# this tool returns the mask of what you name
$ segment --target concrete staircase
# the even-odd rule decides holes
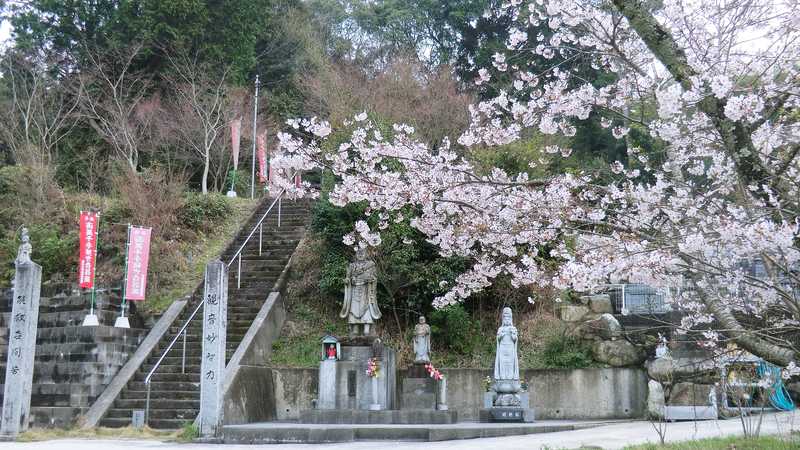
[[[230,265],[228,293],[227,361],[231,357],[247,331],[300,240],[305,232],[310,210],[308,203],[301,201],[295,202],[286,200],[282,202],[281,227],[277,228],[277,209],[273,210],[263,224],[262,252],[259,256],[258,230],[244,250],[242,260],[241,287],[237,288],[237,261]],[[183,338],[181,337],[167,355],[151,379],[149,426],[158,429],[177,429],[194,420],[199,410],[199,393],[202,330],[202,310],[189,324],[186,338],[185,369],[183,366]],[[145,378],[197,306],[203,293],[201,286],[157,346],[124,389],[101,421],[99,426],[110,427],[122,427],[131,425],[133,410],[145,410],[147,394]],[[241,229],[237,237],[221,257],[222,262],[228,263],[271,203],[266,200],[259,209]]]
[[[89,297],[72,290],[72,286],[62,284],[54,286],[43,285],[40,301],[31,406],[31,425],[39,427],[67,427],[74,424],[74,420],[88,408],[137,348],[146,332],[133,304],[129,315],[132,329],[115,328],[113,324],[119,313],[120,295],[119,291],[98,290],[96,311],[101,325],[94,327],[83,327],[82,322],[89,309]],[[7,290],[0,301],[0,382],[5,382],[8,341],[8,326],[11,313],[10,306],[11,290]],[[0,385],[0,405],[2,400],[4,386]]]

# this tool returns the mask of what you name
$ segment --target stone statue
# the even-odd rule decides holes
[[[347,318],[350,329],[350,337],[356,337],[359,325],[363,326],[362,335],[367,336],[371,334],[370,326],[382,316],[378,306],[376,293],[377,279],[375,263],[367,258],[366,249],[357,249],[356,254],[356,260],[349,265],[345,281],[345,294],[340,317]]]
[[[519,406],[520,400],[519,393],[521,389],[519,374],[519,366],[517,350],[518,333],[517,328],[513,326],[512,310],[507,306],[502,313],[502,322],[497,332],[496,343],[496,357],[494,371],[494,389],[498,395],[495,401],[495,405],[502,406]]]
[[[32,246],[30,242],[29,232],[27,228],[23,227],[21,231],[21,238],[22,242],[18,250],[18,254],[15,260],[15,264],[19,265],[25,263],[31,263],[31,258]]]
[[[414,363],[430,363],[430,340],[431,330],[430,325],[427,324],[424,316],[420,316],[419,322],[415,327],[413,346],[415,356],[414,359]]]

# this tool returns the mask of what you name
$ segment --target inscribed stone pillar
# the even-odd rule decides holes
[[[336,370],[337,360],[324,360],[320,362],[318,397],[317,409],[336,409]]]
[[[41,266],[28,260],[17,263],[13,299],[13,305],[9,323],[8,346],[3,403],[2,420],[0,427],[0,433],[7,436],[15,436],[28,428],[35,355],[41,280]]]
[[[205,302],[204,306],[202,334],[202,354],[200,388],[200,414],[199,431],[201,436],[206,437],[218,436],[221,432],[222,423],[223,377],[225,367],[226,351],[227,294],[228,280],[227,267],[220,260],[211,262],[206,266],[204,296]]]

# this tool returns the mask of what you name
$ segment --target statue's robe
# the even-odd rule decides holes
[[[377,282],[376,269],[373,261],[356,261],[347,268],[347,277],[349,281],[345,285],[344,301],[340,313],[340,317],[347,318],[349,324],[372,324],[376,320],[380,319],[382,315],[377,303],[376,288]]]
[[[414,362],[418,363],[423,362],[430,362],[430,326],[426,324],[418,324],[415,328],[415,333],[413,345],[415,356]]]
[[[512,326],[502,326],[498,329],[497,338],[497,346],[494,373],[495,380],[519,380],[519,365],[517,353],[517,329]]]

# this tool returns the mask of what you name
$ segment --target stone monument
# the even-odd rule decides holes
[[[493,399],[492,407],[487,411],[490,421],[502,421],[533,422],[533,411],[527,404],[523,404],[522,387],[519,374],[518,343],[518,330],[513,324],[513,314],[511,308],[505,307],[502,312],[501,324],[496,334],[496,355],[494,369],[494,381],[492,385]],[[529,396],[524,396],[526,400]]]
[[[223,389],[226,353],[227,303],[228,274],[227,267],[222,261],[216,260],[207,264],[205,275],[202,339],[200,390],[199,432],[201,436],[207,438],[217,436],[221,433],[223,421]]]
[[[344,300],[340,314],[340,318],[347,318],[350,329],[350,338],[354,338],[359,335],[358,330],[360,324],[362,328],[360,336],[374,336],[374,328],[370,328],[381,316],[381,312],[378,306],[376,293],[377,281],[377,274],[375,263],[367,258],[365,249],[360,248],[356,252],[356,259],[348,267],[346,277],[344,281],[345,287]]]
[[[436,381],[431,378],[426,369],[426,365],[430,363],[431,329],[424,316],[420,316],[414,328],[414,335],[412,341],[414,353],[414,360],[402,381],[401,402],[403,409],[426,410],[436,410],[437,402]]]
[[[42,269],[39,265],[31,261],[32,248],[27,228],[22,228],[22,241],[15,261],[16,269],[11,312],[9,319],[8,344],[2,415],[0,426],[0,435],[13,437],[27,429],[30,418],[30,407],[35,356]]]
[[[326,336],[323,340],[322,356],[320,364],[317,410],[377,410],[379,405],[381,410],[392,409],[395,404],[395,379],[396,357],[393,349],[381,346],[375,334],[374,326],[381,315],[377,302],[377,271],[374,262],[368,259],[365,248],[356,251],[356,258],[348,267],[344,282],[345,290],[340,316],[349,322],[349,339],[340,341],[331,336]],[[372,358],[380,365],[379,375],[375,377],[367,376],[367,369]]]

